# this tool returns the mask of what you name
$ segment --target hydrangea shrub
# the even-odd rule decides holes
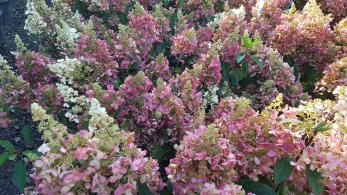
[[[0,62],[0,127],[7,127],[15,122],[7,108],[20,108],[31,113],[44,142],[38,149],[42,154],[33,164],[32,178],[35,186],[32,193],[49,194],[133,194],[139,193],[198,194],[256,194],[263,192],[270,194],[347,194],[346,156],[347,140],[346,86],[347,56],[346,19],[342,5],[345,1],[292,1],[288,0],[240,1],[213,0],[199,1],[94,0],[54,0],[50,7],[42,0],[28,0],[27,5],[25,28],[32,37],[36,38],[40,50],[32,51],[16,36],[15,66],[13,70],[1,57]]]

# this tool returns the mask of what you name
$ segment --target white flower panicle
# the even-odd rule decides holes
[[[74,58],[70,59],[71,58],[67,58],[63,59],[59,59],[56,64],[52,64],[48,66],[50,70],[56,74],[58,76],[63,79],[63,83],[67,78],[67,81],[71,84],[74,79],[76,75],[75,71],[81,64],[81,63],[78,59]]]
[[[63,50],[67,52],[68,53],[73,53],[74,50],[76,46],[76,40],[79,38],[80,34],[77,30],[77,29],[70,26],[65,22],[63,21],[59,22],[62,24],[61,26],[57,24],[56,23],[57,38],[57,42],[62,43],[58,45]]]
[[[28,16],[25,22],[25,26],[24,28],[26,31],[27,29],[30,34],[39,35],[44,33],[48,31],[49,33],[50,29],[46,27],[48,26],[41,14],[38,11],[38,9],[43,10],[48,10],[48,7],[44,1],[45,0],[28,0],[27,5],[27,9],[25,13]]]
[[[71,6],[63,0],[54,0],[52,7],[47,6],[44,0],[27,0],[27,9],[25,13],[27,16],[25,23],[25,29],[28,30],[29,34],[45,37],[47,39],[54,40],[60,48],[66,46],[65,50],[72,49],[81,32],[86,28],[86,24],[80,19],[82,18],[78,11],[73,12]]]
[[[114,124],[114,119],[107,114],[106,109],[102,107],[97,99],[93,98],[92,100],[91,98],[90,105],[89,114],[91,117],[90,121],[89,122],[89,126],[88,128],[90,132],[92,132],[96,130],[105,130],[111,132],[117,131],[118,130],[118,126]]]
[[[71,87],[67,85],[61,83],[57,83],[56,85],[60,95],[64,98],[64,105],[63,105],[67,110],[66,114],[65,112],[65,117],[66,117],[71,121],[78,123],[80,122],[78,118],[78,114],[81,113],[86,110],[86,108],[89,103],[89,99],[85,96],[84,95],[80,96],[79,95],[78,91],[75,90]]]
[[[39,122],[38,129],[38,131],[42,133],[42,137],[46,143],[47,142],[51,147],[60,146],[63,141],[68,133],[67,131],[67,127],[61,124],[55,120],[52,116],[47,114],[45,110],[38,104],[34,102],[31,106],[32,118],[34,122]],[[41,148],[42,150],[47,151],[47,148]]]
[[[214,21],[210,22],[208,25],[210,28],[215,29],[219,27],[219,24],[223,23],[223,21],[226,22],[230,20],[234,20],[239,23],[245,19],[246,13],[245,9],[243,5],[242,5],[237,9],[233,9],[227,10],[221,13],[215,15]]]
[[[212,86],[208,89],[209,90],[205,92],[203,96],[204,96],[204,104],[205,106],[209,106],[213,107],[213,105],[215,105],[219,103],[219,98],[217,93],[219,89],[219,87],[215,85],[213,86]]]

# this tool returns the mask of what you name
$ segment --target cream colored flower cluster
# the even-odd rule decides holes
[[[34,122],[40,122],[38,126],[38,131],[42,133],[44,141],[49,143],[49,147],[52,148],[58,149],[62,146],[65,139],[68,133],[67,128],[63,125],[57,122],[52,116],[47,114],[45,110],[38,104],[34,102],[31,106],[32,117]]]
[[[85,96],[84,95],[80,96],[79,95],[78,91],[75,90],[71,87],[67,85],[61,83],[57,83],[57,89],[62,97],[64,98],[64,105],[63,105],[67,110],[66,114],[65,112],[65,117],[67,117],[70,121],[74,121],[75,123],[79,123],[80,121],[78,118],[78,114],[80,114],[84,112],[86,107],[89,103],[89,99]]]

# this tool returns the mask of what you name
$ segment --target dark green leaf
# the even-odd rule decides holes
[[[24,151],[23,154],[31,161],[37,160],[41,155],[39,152],[32,151],[30,150],[26,150],[28,151]]]
[[[17,155],[18,154],[14,154],[10,156],[9,155],[8,160],[14,161],[16,159]]]
[[[278,193],[278,195],[288,195],[289,193],[289,189],[288,185],[282,185],[279,190]]]
[[[229,81],[230,79],[230,64],[228,63],[223,63],[222,66],[222,70],[223,80],[225,81]]]
[[[217,13],[224,12],[224,5],[223,1],[217,1],[215,5],[215,10]]]
[[[315,128],[315,131],[318,132],[323,132],[329,130],[329,125],[327,121],[322,121],[324,122],[321,122],[318,124],[317,125]]]
[[[4,165],[8,160],[8,159],[10,156],[11,155],[7,152],[5,152],[1,154],[0,157],[0,167]]]
[[[16,150],[14,145],[10,142],[6,140],[0,140],[0,146],[4,147],[6,151],[10,152],[11,153],[15,152]]]
[[[216,16],[208,16],[207,18],[207,22],[209,22],[209,23],[214,21],[215,17]]]
[[[243,77],[247,77],[248,71],[248,64],[247,63],[243,63],[242,67]]]
[[[172,92],[175,93],[178,91],[178,86],[177,85],[173,85],[171,89]]]
[[[12,179],[12,180],[16,186],[18,190],[22,193],[23,193],[26,182],[27,172],[24,162],[20,161],[17,161],[14,168],[14,173]]]
[[[274,177],[275,183],[276,185],[288,179],[291,174],[293,170],[293,166],[290,164],[290,160],[292,160],[288,157],[284,157],[284,158],[277,160],[275,165],[274,172]]]
[[[159,55],[159,54],[164,52],[165,48],[165,47],[164,43],[158,43],[156,46],[156,54]]]
[[[242,70],[243,69],[237,69],[233,72],[232,73],[232,74],[236,79],[237,82],[241,81],[246,75],[245,74]]]
[[[164,146],[160,145],[158,145],[154,147],[151,151],[151,155],[154,159],[161,160],[161,159],[165,158],[166,155],[171,151],[169,147]]]
[[[127,12],[128,12],[134,9],[135,2],[130,2],[132,3],[127,4],[127,10],[126,8]]]
[[[1,108],[3,112],[9,113],[11,110],[10,106],[6,105],[1,105],[2,107]]]
[[[170,26],[171,31],[174,31],[175,27],[176,20],[177,18],[176,14],[171,14],[173,15],[169,16]]]
[[[128,17],[127,12],[118,12],[117,15],[119,19],[119,22],[124,25],[127,25],[128,23]]]
[[[316,170],[311,170],[309,165],[307,165],[306,168],[306,177],[310,187],[312,190],[314,194],[314,195],[318,195],[322,194],[324,187],[320,180],[321,180],[322,177],[320,173]]]
[[[168,185],[158,194],[163,195],[172,195],[173,193],[172,185],[170,181],[166,184]]]
[[[254,55],[251,56],[251,57],[254,62],[262,69],[264,66],[264,65],[258,57]]]
[[[230,74],[230,81],[233,87],[237,87],[238,83],[237,78],[232,74]]]
[[[247,193],[253,193],[257,195],[276,195],[275,191],[269,186],[265,184],[248,179],[242,179],[236,182],[235,183],[242,186],[242,187],[246,192]]]
[[[22,135],[24,139],[27,144],[32,144],[33,142],[32,132],[31,131],[29,125],[26,125],[22,127],[21,132]]]
[[[320,80],[323,74],[321,73],[323,72],[318,70],[312,66],[306,65],[306,64],[300,67],[300,68],[303,73],[300,78],[301,83],[302,83],[304,88],[304,92],[309,92],[313,91],[315,87],[315,83],[319,80]]]
[[[151,193],[146,183],[144,183],[144,184],[139,181],[137,181],[137,191],[138,193],[136,194],[141,195],[151,195]]]
[[[245,59],[246,55],[247,54],[240,54],[236,56],[236,60],[238,64],[239,63],[243,61]]]
[[[179,6],[180,8],[184,8],[185,0],[179,0]]]
[[[87,129],[88,129],[89,125],[89,120],[83,120],[81,124],[82,124],[82,128]]]
[[[122,84],[120,80],[117,80],[117,82],[115,82],[114,87],[116,90],[120,90],[119,89],[121,85]],[[89,122],[88,121],[88,123],[89,123]]]
[[[174,68],[175,73],[181,73],[182,71],[181,67],[177,66]]]

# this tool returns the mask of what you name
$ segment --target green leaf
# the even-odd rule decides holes
[[[163,195],[172,195],[173,193],[173,189],[171,188],[173,188],[171,183],[172,182],[168,181],[167,186],[158,194]]]
[[[264,65],[258,57],[254,55],[251,56],[251,57],[254,62],[262,69],[264,66]]]
[[[242,67],[241,67],[243,74],[244,77],[247,77],[248,71],[248,64],[247,63],[243,63]]]
[[[172,93],[176,93],[178,90],[178,86],[174,84],[171,89]]]
[[[222,64],[222,70],[223,80],[225,81],[229,81],[230,79],[230,64],[225,62]]]
[[[82,124],[82,128],[84,129],[88,129],[89,125],[89,120],[84,120],[80,123]]]
[[[232,72],[232,74],[236,79],[237,82],[241,81],[247,74],[245,74],[245,72],[241,69],[236,69],[236,70]]]
[[[135,2],[131,2],[133,3],[128,3],[127,6],[127,10],[126,8],[127,11],[125,12],[128,12],[134,9]]]
[[[253,193],[257,195],[276,195],[275,191],[269,186],[265,184],[248,179],[242,179],[236,182],[235,183],[242,186],[242,187],[246,192],[247,193]]]
[[[215,17],[216,16],[211,15],[213,16],[208,16],[207,19],[208,24],[209,23],[214,21]]]
[[[242,46],[243,44],[247,49],[251,49],[253,47],[252,40],[250,37],[246,36],[242,36],[241,39]]]
[[[24,139],[27,144],[32,144],[33,142],[33,138],[32,133],[30,129],[29,125],[26,125],[22,127],[21,132],[22,135]]]
[[[320,173],[316,170],[311,170],[309,165],[306,165],[306,177],[310,187],[312,190],[314,194],[314,195],[318,195],[322,194],[324,187],[320,180],[321,180],[322,177]]]
[[[329,130],[330,126],[329,128],[329,125],[327,121],[322,121],[324,122],[321,122],[318,124],[317,125],[315,128],[315,131],[318,132],[323,132]]]
[[[175,73],[181,73],[182,71],[181,67],[177,66],[174,68]]]
[[[258,38],[254,39],[252,43],[252,47],[259,45],[262,43],[262,40]]]
[[[170,26],[171,31],[174,31],[177,17],[176,14],[173,14],[169,16]]]
[[[24,192],[24,188],[26,183],[27,172],[26,167],[24,163],[25,162],[19,161],[15,163],[14,172],[12,179],[13,182],[16,186],[18,190],[22,193]]]
[[[281,185],[281,186],[278,192],[278,195],[289,195],[289,189],[288,185]]]
[[[18,154],[14,154],[10,156],[9,155],[8,160],[14,161],[16,159],[17,155]]]
[[[151,195],[151,193],[146,183],[144,183],[144,184],[139,181],[137,181],[137,191],[138,193],[136,194],[141,195]]]
[[[179,8],[184,8],[185,0],[179,0]]]
[[[216,13],[224,12],[224,2],[222,1],[217,1],[215,5],[215,9]]]
[[[119,89],[121,85],[122,84],[120,80],[118,79],[116,83],[115,82],[114,87],[116,90],[120,90]],[[89,121],[88,122],[89,124]]]
[[[165,48],[165,47],[164,43],[158,43],[160,44],[156,45],[156,52],[158,56],[159,54],[164,52]]]
[[[124,25],[127,25],[128,23],[128,17],[127,12],[117,12],[117,15],[119,19],[119,22]]]
[[[38,159],[40,159],[38,158],[42,155],[38,152],[33,151],[29,150],[27,150],[23,152],[23,156],[24,154],[30,161],[34,161]]]
[[[0,157],[0,167],[4,165],[8,160],[8,159],[10,156],[11,155],[7,152],[5,152],[1,154]]]
[[[236,88],[238,84],[237,78],[232,74],[230,74],[230,81],[232,85],[232,86]]]
[[[166,146],[158,145],[154,147],[151,151],[151,155],[154,159],[161,160],[166,157],[167,154],[171,152],[170,148]]]
[[[11,153],[15,152],[16,150],[15,146],[10,142],[9,141],[0,139],[0,147],[1,145],[4,149],[5,147],[5,150]]]
[[[243,61],[245,59],[246,55],[247,54],[240,54],[236,56],[236,60],[238,64],[239,63]]]
[[[290,160],[292,160],[288,157],[284,157],[284,158],[277,160],[275,165],[274,172],[274,176],[275,184],[277,185],[282,182],[288,179],[291,174],[293,170],[293,166],[290,164]]]

